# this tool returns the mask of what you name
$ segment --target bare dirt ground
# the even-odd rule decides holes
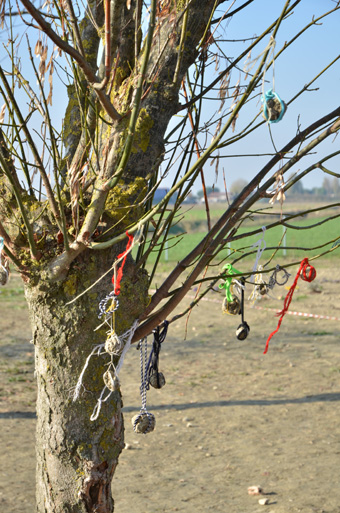
[[[121,456],[113,487],[117,513],[151,513],[162,512],[205,513],[211,511],[226,513],[296,513],[340,513],[340,366],[339,321],[285,315],[280,331],[271,340],[268,355],[263,355],[266,338],[276,327],[277,319],[272,311],[251,308],[247,303],[246,319],[251,328],[249,337],[240,343],[234,335],[240,319],[221,313],[219,301],[223,296],[211,295],[212,302],[203,302],[193,312],[190,318],[187,339],[183,341],[185,319],[170,327],[160,355],[160,368],[164,373],[168,384],[161,390],[151,389],[148,394],[148,410],[156,415],[156,430],[146,436],[133,433],[130,419],[140,408],[139,385],[139,354],[133,347],[127,355],[121,375],[122,390],[124,395],[126,447]],[[33,370],[34,348],[29,342],[30,332],[19,280],[13,277],[7,289],[1,288],[0,347],[0,511],[8,513],[30,513],[34,511],[34,472],[35,386]],[[300,281],[289,310],[340,317],[340,272],[334,260],[316,264],[318,275],[313,285]],[[264,507],[258,504],[259,497],[247,495],[247,487],[253,485],[261,486],[270,503]],[[282,308],[282,301],[271,299],[256,304],[264,308]],[[288,291],[277,287],[274,295],[285,295]]]

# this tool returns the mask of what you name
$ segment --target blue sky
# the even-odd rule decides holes
[[[340,30],[340,10],[323,20],[321,26],[314,26],[306,32],[275,61],[275,89],[282,99],[287,101],[293,96],[322,69],[339,54]],[[312,87],[320,90],[306,93],[290,106],[282,121],[271,125],[272,132],[275,144],[278,149],[284,145],[295,135],[299,116],[302,129],[316,119],[335,109],[339,105],[340,75],[340,60],[333,68],[321,77]],[[284,0],[256,0],[242,11],[229,20],[223,37],[227,39],[248,38],[262,33],[279,15],[285,2]],[[313,15],[318,16],[336,5],[333,0],[303,0],[295,9],[295,14],[283,22],[276,39],[276,51],[297,32],[310,22]],[[266,161],[269,157],[246,157],[242,158],[221,158],[221,166],[225,171],[228,187],[239,178],[250,180]],[[221,156],[228,154],[244,154],[272,153],[273,149],[267,125],[263,125],[255,134],[221,152]],[[60,126],[64,113],[67,100],[65,88],[54,84],[52,116]],[[260,103],[254,100],[240,113],[235,134],[260,110]],[[235,57],[246,48],[249,43],[221,43],[223,50],[230,58]],[[303,183],[306,189],[321,185],[324,175],[315,171]],[[339,144],[339,139],[324,145],[317,155],[321,156],[336,150]],[[215,181],[215,167],[207,165],[204,170],[207,185],[213,185]],[[252,53],[252,59],[263,51],[269,40],[268,36]],[[0,48],[0,63],[8,67],[5,50]],[[329,166],[333,171],[338,171],[340,159],[334,159]],[[210,117],[211,110],[216,108],[217,103],[209,104],[205,111],[206,118]],[[14,32],[20,33],[23,29],[23,23],[17,18],[15,22],[16,28]],[[270,87],[273,72],[269,70],[266,76],[266,89]],[[224,2],[217,14],[221,14],[233,2]],[[296,168],[303,169],[314,160],[313,156]],[[231,85],[239,79],[239,71],[233,71]],[[216,185],[223,190],[222,172],[220,172]],[[30,62],[25,58],[22,63],[24,69],[29,70]],[[244,0],[239,0],[230,8],[233,10],[242,4]],[[36,81],[30,70],[25,76],[30,76],[33,85]],[[163,186],[171,186],[171,177],[163,182]],[[22,98],[22,91],[16,89],[17,98]],[[195,192],[202,187],[198,180]],[[37,120],[37,130],[41,122]],[[33,49],[36,42],[32,39]],[[53,49],[50,43],[49,52]],[[39,59],[35,59],[36,67]]]
[[[331,62],[339,54],[340,30],[340,10],[322,20],[322,25],[314,26],[309,29],[275,61],[275,89],[282,99],[288,101],[307,83]],[[320,90],[305,93],[289,107],[282,121],[276,124],[271,124],[272,135],[277,149],[283,146],[295,135],[299,116],[301,129],[339,106],[340,74],[340,60],[310,87]],[[279,16],[285,1],[257,0],[229,20],[224,39],[248,38],[254,35],[259,35]],[[304,0],[295,9],[295,14],[283,22],[276,38],[276,51],[312,20],[313,13],[317,17],[336,6],[332,0]],[[243,158],[221,158],[221,168],[224,167],[228,186],[239,177],[249,181],[269,157],[247,157]],[[251,136],[221,152],[221,154],[253,154],[273,152],[268,126],[264,125]],[[249,107],[242,110],[237,122],[236,133],[260,110],[261,104],[254,100]],[[235,57],[245,49],[249,43],[222,43],[223,51],[230,57]],[[320,186],[325,175],[317,170],[302,181],[305,188]],[[335,151],[339,144],[339,138],[332,142],[328,142],[318,152],[319,156]],[[207,186],[215,184],[215,169],[207,164],[204,169]],[[252,53],[252,59],[261,53],[270,40],[268,36]],[[304,169],[314,161],[315,156],[300,163],[294,170]],[[329,166],[333,171],[339,171],[340,159],[334,159]],[[268,70],[265,89],[269,89],[272,78],[272,70]],[[217,180],[217,186],[224,190],[221,172]],[[233,71],[232,84],[239,78],[239,72]],[[195,191],[202,187],[198,181]],[[241,4],[237,2],[234,8]],[[206,113],[209,116],[209,106]],[[221,7],[229,5],[225,3]]]

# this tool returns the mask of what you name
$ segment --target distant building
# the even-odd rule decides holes
[[[157,203],[162,200],[169,191],[169,189],[165,188],[158,188],[157,190],[156,188],[153,199],[153,203]]]
[[[208,201],[212,203],[221,202],[226,202],[226,193],[224,192],[212,192],[208,194]],[[205,202],[204,198],[203,196],[200,200],[200,202]]]

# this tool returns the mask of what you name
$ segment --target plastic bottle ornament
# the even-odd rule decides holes
[[[249,325],[245,322],[244,322],[240,324],[236,331],[236,336],[238,340],[245,340],[247,337],[250,331],[250,329]]]
[[[162,388],[166,383],[166,381],[163,373],[161,372],[153,372],[150,377],[149,379],[149,383],[153,388],[158,389]]]
[[[287,109],[286,105],[281,99],[278,94],[271,89],[270,89],[262,96],[261,100],[263,104],[263,117],[270,123],[275,123],[280,122]]]
[[[224,298],[222,305],[222,309],[223,313],[226,313],[232,315],[237,315],[241,313],[241,306],[240,301],[237,297],[233,295],[232,297],[232,301],[229,301],[227,297]]]
[[[154,416],[152,413],[145,411],[146,412],[141,412],[133,417],[131,420],[133,427],[134,431],[139,434],[146,434],[153,431],[154,430],[156,421]]]

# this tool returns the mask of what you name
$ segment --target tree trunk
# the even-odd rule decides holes
[[[108,354],[92,357],[85,374],[79,400],[73,403],[73,393],[79,374],[94,346],[105,342],[105,330],[93,331],[101,322],[98,318],[98,302],[112,290],[111,275],[107,276],[97,285],[71,305],[66,304],[98,279],[110,266],[108,252],[99,255],[82,256],[71,269],[66,280],[61,283],[50,283],[42,277],[26,286],[26,294],[29,306],[36,354],[36,373],[38,388],[37,415],[37,513],[112,513],[113,501],[111,494],[111,481],[118,462],[118,457],[124,446],[124,429],[120,388],[113,392],[109,400],[103,404],[98,419],[92,422],[90,418],[104,385],[103,377],[109,358]],[[123,278],[116,326],[118,334],[127,329],[138,316],[139,309],[145,307],[145,288],[147,281],[144,274],[133,278],[134,267],[131,259],[124,268],[124,274],[128,274],[128,280]],[[129,289],[134,280],[133,292]]]

